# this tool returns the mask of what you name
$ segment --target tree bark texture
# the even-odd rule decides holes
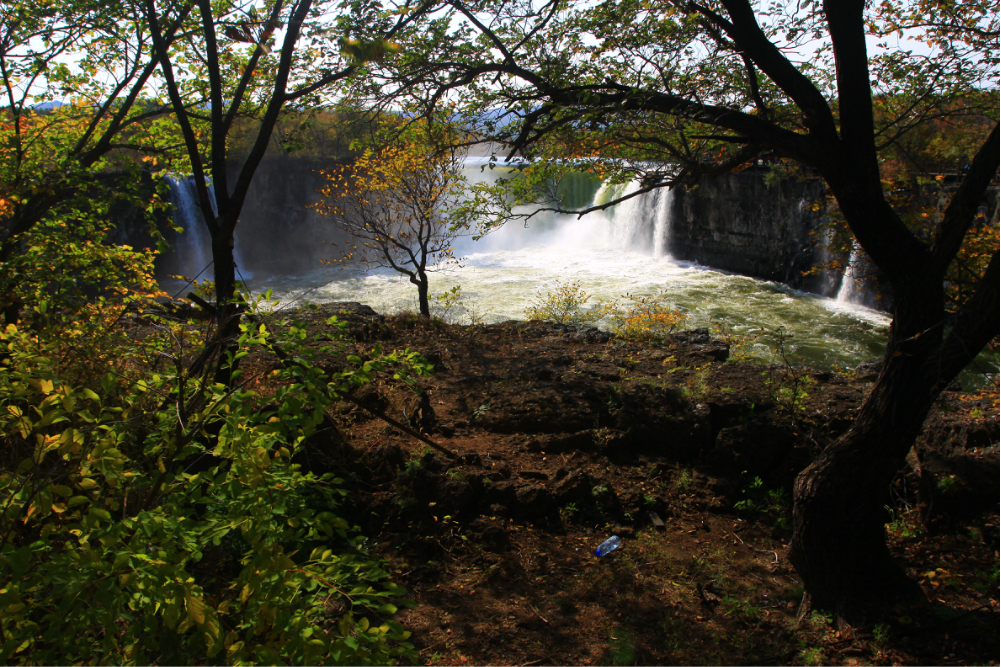
[[[829,447],[797,477],[794,487],[793,536],[790,558],[815,606],[831,610],[850,623],[862,625],[899,601],[912,601],[923,597],[919,588],[890,556],[885,533],[889,484],[900,469],[936,395],[924,375],[920,358],[890,355],[884,361],[884,368],[851,429]]]
[[[419,275],[411,276],[411,281],[418,287],[418,294],[419,308],[421,316],[427,319],[431,318],[429,303],[429,281],[426,273],[420,273]]]

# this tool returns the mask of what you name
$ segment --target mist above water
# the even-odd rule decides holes
[[[712,320],[723,322],[739,334],[752,335],[781,328],[792,336],[786,349],[805,363],[827,368],[854,366],[864,359],[881,355],[886,341],[877,331],[889,324],[889,318],[881,312],[792,290],[784,285],[721,272],[671,258],[667,252],[672,192],[663,189],[625,201],[614,208],[581,216],[540,212],[525,223],[511,223],[476,241],[468,237],[457,240],[456,255],[464,258],[460,267],[431,275],[431,292],[440,294],[459,284],[466,309],[457,316],[491,322],[525,318],[526,309],[560,281],[576,280],[591,296],[588,306],[603,301],[621,301],[626,293],[638,297],[663,296],[666,301],[688,313],[687,327],[710,326]],[[349,274],[317,266],[294,275],[269,276],[249,281],[254,290],[271,289],[282,302],[315,302],[360,301],[383,313],[416,309],[416,289],[404,277],[389,270]],[[589,200],[600,203],[635,190],[636,184],[609,187],[592,183]],[[774,361],[770,338],[762,335],[751,349],[753,356]],[[475,162],[468,171],[469,180],[498,178],[504,171],[481,171]]]
[[[663,189],[627,200],[613,208],[580,216],[540,212],[525,223],[511,223],[480,239],[459,238],[455,256],[463,258],[460,266],[431,274],[431,295],[440,294],[459,284],[464,306],[451,314],[460,321],[495,322],[525,318],[526,309],[561,281],[575,281],[591,296],[588,306],[603,301],[623,301],[623,296],[659,297],[688,314],[687,329],[721,322],[739,335],[759,338],[746,351],[761,361],[780,361],[774,350],[776,330],[788,336],[784,351],[794,363],[829,369],[852,368],[865,359],[882,356],[886,340],[883,330],[891,323],[887,314],[858,305],[857,294],[838,300],[801,292],[779,283],[758,280],[672,259],[669,254],[671,191]],[[356,300],[382,312],[417,311],[416,288],[403,276],[390,270],[342,271],[306,258],[295,272],[271,273],[257,266],[252,277],[244,270],[245,285],[256,294],[270,288],[283,306]],[[638,187],[634,183],[610,187],[587,179],[568,183],[575,206],[609,201]],[[481,170],[482,160],[469,160],[466,176],[471,180],[502,178],[507,170]],[[964,384],[979,383],[975,373],[967,371]]]

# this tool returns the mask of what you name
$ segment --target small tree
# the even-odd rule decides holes
[[[359,264],[367,268],[390,268],[406,276],[417,287],[420,315],[430,318],[428,273],[443,270],[458,264],[453,244],[468,226],[451,215],[464,188],[465,180],[461,172],[465,150],[456,146],[451,131],[429,124],[413,125],[392,144],[377,150],[368,150],[353,164],[324,173],[329,184],[320,191],[325,198],[315,206],[315,210],[333,221],[334,225],[360,244],[342,249],[341,257],[334,261],[343,265]]]

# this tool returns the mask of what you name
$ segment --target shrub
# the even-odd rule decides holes
[[[675,330],[684,324],[687,319],[687,314],[675,308],[666,301],[667,295],[662,295],[655,297],[638,297],[627,294],[622,297],[626,300],[625,306],[615,302],[603,304],[604,315],[612,321],[612,332],[617,336],[626,340],[639,341],[662,340]]]
[[[365,541],[337,511],[345,492],[338,478],[304,472],[291,460],[296,448],[324,419],[324,410],[342,392],[369,381],[376,372],[392,367],[402,380],[427,369],[413,353],[374,354],[370,362],[347,356],[345,370],[331,375],[316,368],[304,328],[292,323],[280,337],[284,358],[293,360],[278,375],[284,380],[263,410],[255,394],[240,387],[213,383],[211,368],[194,375],[180,361],[192,351],[181,345],[183,326],[160,322],[164,336],[143,343],[150,358],[171,358],[171,368],[156,372],[135,362],[144,354],[130,351],[110,362],[99,381],[83,384],[61,362],[64,344],[10,325],[0,336],[0,436],[3,440],[0,480],[0,618],[3,635],[0,657],[8,663],[114,662],[123,664],[184,663],[388,663],[402,656],[415,657],[406,632],[389,618],[403,602],[403,591],[366,549]],[[264,326],[245,326],[228,359],[275,350],[275,340]]]
[[[579,281],[566,281],[556,280],[555,289],[548,291],[544,294],[538,293],[535,300],[525,312],[529,321],[544,321],[558,324],[573,325],[592,325],[602,318],[601,309],[583,310],[583,307],[590,298],[589,294],[582,289]]]

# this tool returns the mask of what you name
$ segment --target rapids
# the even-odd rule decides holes
[[[722,322],[739,335],[760,336],[747,352],[760,360],[775,360],[773,332],[781,328],[788,337],[785,351],[799,362],[825,368],[855,367],[861,360],[881,355],[885,341],[879,331],[890,323],[885,313],[797,291],[778,283],[762,281],[673,260],[666,251],[670,225],[670,191],[660,190],[625,201],[613,208],[580,217],[543,212],[524,223],[511,223],[481,239],[461,238],[456,242],[456,254],[464,258],[460,267],[431,275],[432,294],[441,294],[456,285],[460,286],[464,306],[455,314],[460,321],[474,319],[490,322],[524,318],[526,309],[560,281],[575,281],[591,296],[588,307],[603,301],[623,301],[622,296],[659,297],[688,314],[687,327],[711,326],[713,321]],[[403,277],[390,271],[340,275],[318,266],[295,276],[276,276],[248,281],[252,290],[270,288],[281,302],[361,301],[384,313],[417,309],[415,288]],[[570,197],[580,207],[634,191],[636,184],[608,188],[596,182],[567,183]],[[467,173],[469,180],[494,179],[504,175],[506,170],[480,171],[478,159],[469,159]]]
[[[458,284],[464,304],[450,314],[458,322],[494,322],[525,318],[526,309],[560,281],[575,281],[591,296],[587,305],[619,300],[627,293],[640,298],[658,296],[689,315],[685,328],[708,327],[719,321],[738,335],[757,337],[746,349],[752,358],[769,362],[782,362],[775,350],[775,332],[781,330],[787,338],[783,346],[790,362],[831,370],[851,369],[867,358],[883,356],[888,314],[858,305],[856,296],[839,300],[801,292],[779,283],[762,281],[672,259],[666,251],[670,230],[671,192],[662,189],[624,202],[613,208],[581,216],[539,213],[526,224],[511,223],[477,241],[467,237],[456,240],[456,255],[463,258],[460,266],[431,274],[431,295],[441,294]],[[416,289],[405,277],[386,269],[368,273],[342,271],[314,262],[292,275],[269,275],[264,268],[254,267],[253,275],[241,266],[239,275],[253,294],[271,289],[281,308],[311,302],[360,301],[383,313],[417,310]],[[626,185],[614,190],[593,181],[571,184],[576,205],[605,201],[636,186]],[[496,179],[507,170],[481,171],[479,161],[468,161],[468,179]],[[968,369],[962,378],[965,386],[984,382]],[[990,363],[981,365],[989,372],[997,372]],[[181,206],[177,212],[188,215]]]

